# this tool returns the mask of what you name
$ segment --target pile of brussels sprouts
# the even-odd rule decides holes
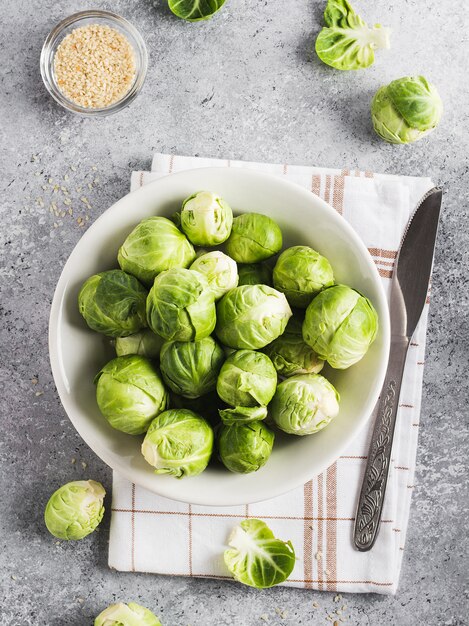
[[[234,218],[230,205],[215,193],[201,190],[187,198],[173,220],[154,216],[140,222],[121,245],[117,258],[120,268],[93,275],[82,285],[78,300],[80,312],[90,328],[113,339],[117,356],[104,366],[95,377],[97,405],[111,426],[130,435],[144,435],[141,452],[156,473],[180,477],[200,475],[216,452],[220,460],[231,472],[246,473],[256,471],[268,461],[274,444],[274,427],[293,435],[310,435],[323,429],[339,412],[339,393],[320,372],[326,362],[334,369],[347,369],[363,357],[377,334],[377,314],[369,300],[351,287],[335,283],[333,269],[326,258],[308,246],[293,246],[282,251],[282,233],[277,223],[267,215],[246,213]],[[208,249],[223,245],[224,250]]]

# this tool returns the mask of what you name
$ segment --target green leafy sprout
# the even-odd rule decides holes
[[[97,616],[94,622],[94,626],[162,626],[158,618],[148,609],[133,602],[129,602],[128,604],[120,603],[115,604],[108,607]]]
[[[215,13],[221,9],[225,2],[225,0],[168,0],[168,4],[171,11],[178,17],[190,22],[202,21],[210,19]]]

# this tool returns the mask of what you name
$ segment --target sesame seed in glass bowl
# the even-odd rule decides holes
[[[41,74],[45,85],[52,97],[67,110],[83,115],[92,116],[102,116],[120,111],[131,103],[141,90],[146,76],[148,61],[146,46],[140,34],[134,26],[125,19],[111,12],[96,10],[89,10],[74,14],[63,20],[50,32],[43,45],[40,61]]]

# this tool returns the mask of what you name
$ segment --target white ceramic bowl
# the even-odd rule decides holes
[[[332,464],[366,423],[378,398],[386,370],[389,346],[389,317],[386,299],[377,270],[365,246],[347,222],[326,203],[305,189],[276,177],[246,169],[208,168],[176,173],[160,179],[124,197],[109,209],[89,228],[70,255],[57,285],[50,316],[49,342],[52,371],[63,406],[74,426],[85,441],[104,462],[134,483],[163,496],[188,503],[218,506],[250,503],[278,496],[306,482]],[[267,464],[258,472],[246,475],[233,474],[221,467],[210,467],[198,477],[177,480],[172,477],[155,475],[140,453],[141,439],[113,430],[99,413],[95,398],[94,376],[105,363],[115,356],[108,339],[88,329],[78,311],[77,297],[81,284],[92,274],[116,267],[117,250],[127,235],[139,221],[152,215],[169,216],[177,210],[185,197],[200,189],[213,190],[225,197],[236,213],[255,211],[267,214],[278,222],[284,234],[284,246],[308,244],[330,259],[337,281],[356,288],[370,298],[378,312],[380,323],[378,336],[363,360],[348,370],[325,372],[341,394],[340,413],[327,428],[315,435],[300,437],[277,434],[273,453]]]

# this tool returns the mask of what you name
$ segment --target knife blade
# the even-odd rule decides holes
[[[425,304],[432,268],[442,196],[442,189],[435,187],[427,192],[417,205],[402,239],[396,262],[391,289],[390,308],[391,332],[391,342],[388,366],[380,398],[377,405],[376,417],[355,519],[354,534],[354,545],[360,551],[367,551],[373,548],[378,532],[389,470],[394,432],[399,402],[400,389],[409,345],[422,313]]]

